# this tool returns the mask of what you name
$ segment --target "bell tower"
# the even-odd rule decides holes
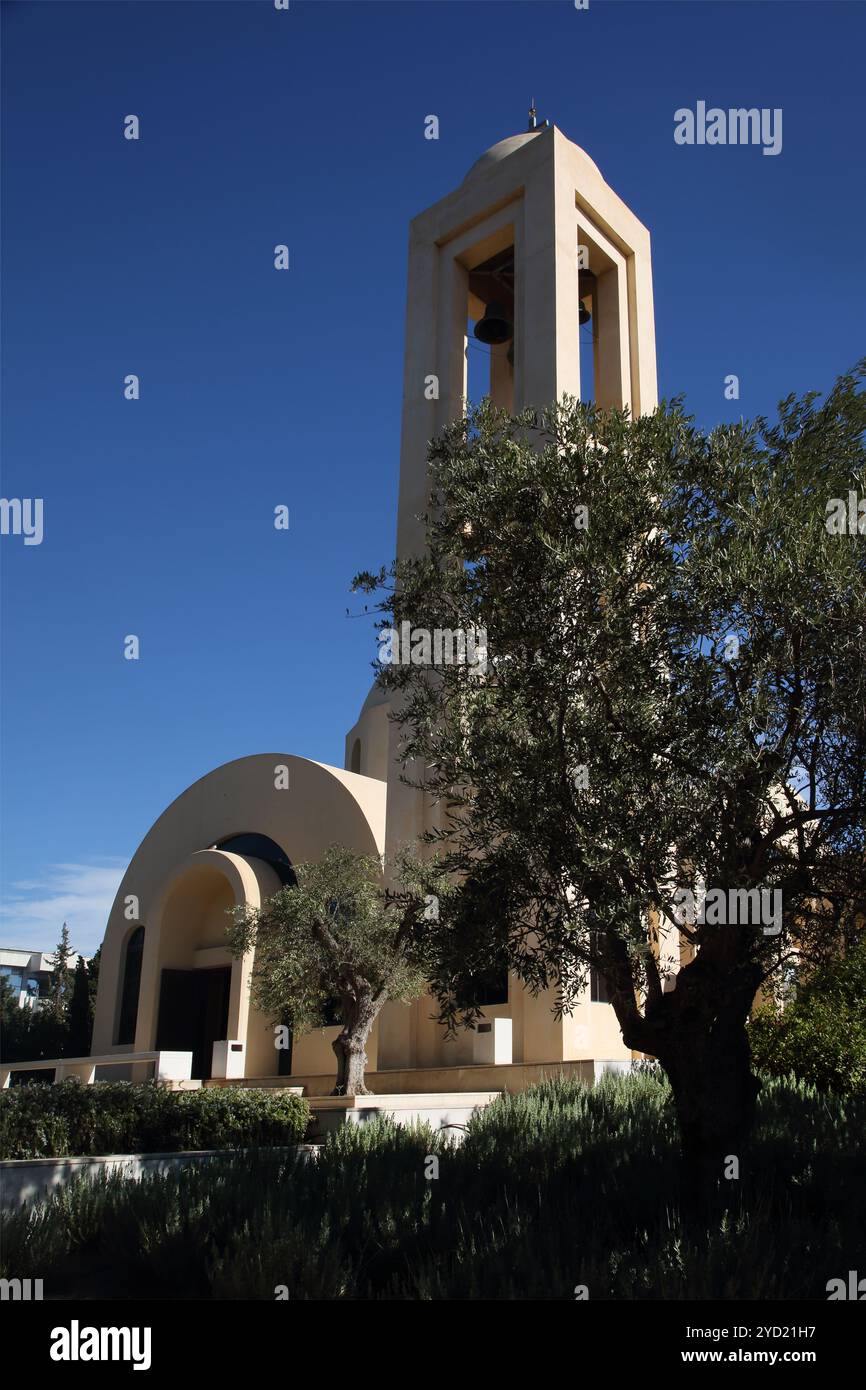
[[[604,407],[628,407],[633,415],[653,410],[657,401],[650,233],[605,181],[591,158],[553,126],[535,126],[531,110],[529,130],[500,141],[479,158],[456,189],[416,217],[410,225],[397,551],[399,558],[423,551],[425,540],[419,516],[427,509],[427,443],[466,410],[469,322],[475,321],[475,337],[489,352],[489,394],[495,403],[510,411],[549,404],[567,394],[581,399],[581,381],[592,381],[595,400]],[[388,787],[386,853],[429,828],[431,811],[420,794],[401,783],[396,726],[389,724],[387,772]],[[582,372],[581,353],[590,353],[593,361]]]
[[[490,363],[480,392],[510,412],[556,402],[565,394],[641,414],[656,408],[657,392],[650,238],[648,231],[606,182],[590,157],[552,125],[537,126],[531,110],[529,129],[499,142],[479,158],[456,189],[415,218],[410,227],[397,547],[399,559],[423,552],[426,537],[419,517],[427,510],[427,443],[466,411],[469,335]],[[624,1066],[628,1057],[612,1012],[591,982],[573,1016],[554,1019],[552,995],[530,996],[512,977],[504,1000],[494,1001],[484,1017],[510,1020],[509,1060],[528,1066],[575,1059],[611,1059]],[[375,683],[346,742],[346,769],[387,781],[386,852],[388,856],[438,823],[439,808],[401,780],[400,727],[388,718],[390,699]],[[444,1042],[426,999],[405,1008],[386,1006],[379,1035],[379,1067],[425,1067],[465,1061],[460,1048]]]
[[[593,396],[601,406],[628,407],[634,415],[653,410],[657,401],[650,233],[605,181],[590,157],[552,125],[537,126],[531,109],[529,130],[497,143],[476,161],[458,188],[411,221],[410,231],[397,552],[402,557],[424,547],[423,529],[416,517],[426,509],[426,445],[446,424],[466,411],[468,321],[476,321],[475,335],[490,351],[489,395],[509,411],[549,404],[567,394],[581,399],[581,382],[591,378],[581,353],[592,353]]]

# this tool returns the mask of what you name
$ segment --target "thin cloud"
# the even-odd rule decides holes
[[[0,933],[3,945],[51,952],[58,941],[63,922],[68,924],[72,949],[87,956],[92,955],[102,941],[109,912],[128,861],[107,857],[94,864],[62,863],[48,866],[42,878],[15,881],[0,908]]]

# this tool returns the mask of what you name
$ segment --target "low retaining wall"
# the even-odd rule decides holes
[[[195,1163],[237,1155],[244,1150],[215,1150],[211,1151],[188,1151],[152,1154],[53,1157],[38,1159],[8,1160],[0,1162],[0,1210],[15,1210],[26,1204],[43,1201],[53,1193],[78,1178],[93,1179],[104,1173],[120,1172],[129,1180],[140,1180],[144,1175],[168,1173]],[[268,1153],[283,1156],[295,1153],[302,1159],[309,1157],[311,1145],[269,1148]]]
[[[474,1092],[383,1094],[349,1097],[315,1097],[310,1100],[314,1121],[314,1136],[323,1135],[343,1124],[363,1124],[377,1116],[387,1116],[399,1125],[411,1126],[420,1123],[428,1124],[433,1130],[444,1130],[458,1140],[475,1111],[484,1107],[500,1095],[499,1091]]]
[[[419,1094],[494,1091],[517,1093],[545,1079],[567,1075],[591,1085],[607,1071],[630,1072],[634,1063],[627,1059],[596,1059],[543,1063],[482,1064],[385,1070],[368,1070],[365,1075],[366,1084],[378,1097],[399,1094]],[[266,1089],[284,1089],[289,1085],[301,1087],[305,1098],[328,1097],[334,1088],[334,1071],[323,1074],[299,1074],[288,1077],[247,1077],[231,1083],[212,1080],[205,1082],[205,1086],[235,1085]]]

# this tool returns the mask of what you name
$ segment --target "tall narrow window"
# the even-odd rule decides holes
[[[118,1044],[134,1043],[136,1028],[144,944],[145,928],[139,925],[132,933],[127,941],[117,1039]]]
[[[354,741],[351,756],[351,767],[350,769],[353,773],[360,774],[361,770],[361,742],[359,738]]]
[[[506,970],[491,970],[474,978],[474,996],[475,1002],[479,1007],[499,1005],[508,1003],[508,974]]]
[[[611,993],[606,978],[594,963],[590,966],[590,996],[591,1002],[606,1003],[611,1003]],[[600,943],[601,933],[596,930],[592,930],[590,939],[593,952],[598,952]]]

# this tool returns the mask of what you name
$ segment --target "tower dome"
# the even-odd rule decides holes
[[[546,132],[558,128],[542,125],[504,138],[485,151],[475,162],[464,177],[463,183],[493,167]],[[595,171],[599,172],[594,162],[581,147],[577,146],[572,140],[568,144],[587,161]]]
[[[496,143],[484,152],[471,167],[465,176],[464,182],[475,175],[496,164],[527,143],[536,138],[542,133],[544,126],[539,128],[519,133],[505,138]]]

